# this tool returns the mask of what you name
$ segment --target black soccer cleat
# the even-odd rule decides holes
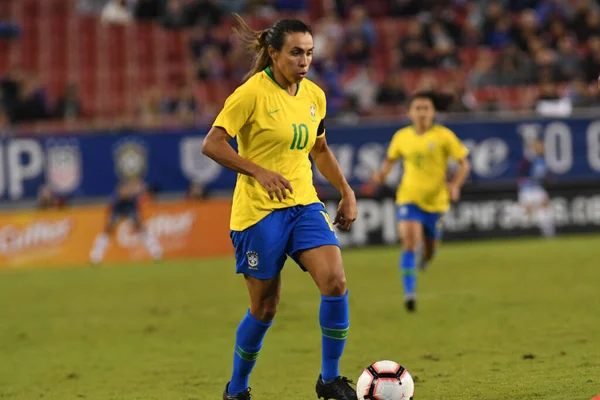
[[[405,307],[408,312],[415,312],[416,310],[416,303],[415,299],[411,298],[405,300]]]
[[[244,391],[241,393],[233,395],[228,393],[229,381],[226,385],[223,395],[223,400],[249,400],[251,399],[250,388],[248,388]]]
[[[356,400],[357,396],[356,391],[349,384],[353,382],[346,377],[340,376],[336,377],[333,381],[326,383],[322,380],[322,376],[320,374],[316,384],[316,392],[319,399],[330,400]]]

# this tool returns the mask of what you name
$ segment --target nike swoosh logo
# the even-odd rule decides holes
[[[270,114],[274,114],[278,112],[280,110],[278,109],[274,110],[268,110],[269,115]]]

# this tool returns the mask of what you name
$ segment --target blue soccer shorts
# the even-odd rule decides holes
[[[432,239],[439,240],[442,238],[443,228],[443,221],[444,213],[433,213],[425,211],[416,205],[411,203],[397,205],[397,221],[419,221],[423,227],[425,237]]]
[[[321,203],[314,203],[304,206],[295,206],[274,211],[254,225],[242,231],[231,231],[230,235],[235,248],[236,262],[236,272],[246,274],[259,279],[268,279],[276,277],[283,268],[288,255],[306,272],[296,256],[299,251],[329,245],[341,247],[328,214]]]
[[[118,205],[112,206],[110,216],[110,223],[114,225],[121,219],[129,219],[135,224],[140,224],[141,221],[138,208],[136,205],[127,204],[125,205]]]

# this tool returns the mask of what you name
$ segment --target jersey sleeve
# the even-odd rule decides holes
[[[469,153],[468,149],[459,139],[453,131],[447,130],[448,134],[448,152],[451,158],[457,161],[464,159]]]
[[[402,157],[401,138],[400,132],[396,132],[396,134],[394,135],[390,144],[387,151],[387,158],[392,161],[395,161]]]
[[[223,108],[213,123],[213,127],[218,127],[222,128],[232,137],[236,137],[240,130],[247,122],[254,109],[256,97],[249,91],[242,87],[240,87],[233,93],[226,100]]]

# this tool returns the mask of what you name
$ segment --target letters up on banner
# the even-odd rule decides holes
[[[140,176],[148,183],[166,192],[184,192],[192,182],[203,183],[208,190],[231,190],[235,184],[237,174],[220,166],[201,154],[202,141],[208,129],[159,134],[95,135],[76,135],[62,139],[26,138],[10,138],[0,140],[0,200],[15,200],[35,197],[41,184],[48,183],[59,193],[66,196],[107,196],[113,191],[118,180],[133,176]],[[547,166],[557,181],[600,179],[600,120],[580,119],[532,120],[517,122],[489,122],[447,123],[448,127],[455,131],[469,149],[472,168],[470,179],[476,183],[490,184],[515,181],[517,172],[517,164],[527,150],[525,143],[533,138],[540,138],[545,144]],[[350,183],[357,186],[367,181],[383,160],[389,140],[400,125],[376,125],[351,127],[330,127],[327,132],[328,141]],[[392,186],[400,180],[401,170],[398,165],[387,182]],[[315,170],[315,184],[326,185],[326,180]]]

